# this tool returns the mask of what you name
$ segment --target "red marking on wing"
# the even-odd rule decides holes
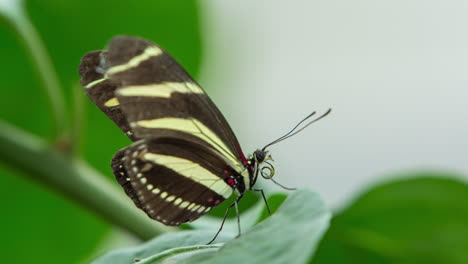
[[[226,181],[228,184],[229,185],[232,187],[234,187],[236,184],[235,180],[232,178],[228,178]]]

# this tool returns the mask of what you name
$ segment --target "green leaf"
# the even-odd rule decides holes
[[[268,204],[270,208],[272,214],[274,214],[286,199],[287,197],[288,196],[284,193],[277,193],[272,195],[267,198]],[[267,208],[265,207],[262,213],[258,222],[260,222],[264,220],[269,217],[269,214]]]
[[[468,256],[468,185],[456,179],[456,175],[422,173],[415,175],[410,175],[411,179],[399,180],[378,186],[360,196],[353,204],[335,217],[329,230],[320,246],[313,263],[344,263],[409,263],[413,264],[448,263],[466,263]]]
[[[291,194],[273,216],[256,225],[252,230],[242,235],[240,238],[232,240],[227,243],[216,253],[206,253],[202,255],[194,257],[188,261],[181,263],[198,263],[202,264],[227,263],[243,263],[296,264],[305,263],[315,250],[320,240],[327,229],[329,224],[330,214],[323,202],[317,194],[307,190],[300,190]]]
[[[262,198],[260,198],[249,208],[244,211],[241,215],[241,227],[244,232],[249,230],[257,223],[269,217],[268,211]],[[188,224],[192,228],[199,230],[210,230],[216,232],[219,228],[222,217],[216,217],[208,215],[196,221]],[[232,238],[236,236],[238,232],[237,217],[226,219],[225,223],[222,230],[223,234]],[[273,214],[277,210],[284,200],[286,199],[287,195],[283,193],[278,193],[272,195],[268,197],[268,203]],[[230,202],[226,200],[226,205],[229,206]],[[243,204],[244,200],[241,200],[239,204]],[[235,211],[233,208],[231,212]]]
[[[264,207],[264,203],[263,200],[257,202],[254,206],[250,208],[241,214],[241,226],[242,230],[248,230],[257,223],[258,219],[259,219]],[[222,218],[211,216],[205,216],[198,220],[188,224],[191,227],[198,230],[205,230],[209,231],[216,232],[219,228]],[[226,219],[225,223],[222,230],[223,234],[232,238],[236,236],[238,231],[237,222],[237,218],[232,219]],[[236,211],[233,208],[232,211]]]
[[[213,232],[199,231],[181,231],[179,232],[167,233],[136,247],[116,250],[109,253],[92,262],[92,264],[125,264],[134,263],[136,259],[140,262],[145,259],[161,256],[161,252],[164,257],[169,257],[175,255],[193,251],[191,246],[196,245],[200,246],[199,251],[204,251],[204,246],[212,239],[214,234]],[[221,234],[217,241],[226,241],[226,238]],[[171,251],[166,255],[167,250],[172,250],[178,253],[173,255]],[[220,246],[213,245],[215,248]]]
[[[120,264],[133,263],[134,259],[139,259],[139,263],[188,263],[210,264],[215,263],[266,263],[277,264],[283,263],[294,264],[305,263],[313,253],[329,224],[330,214],[317,194],[307,190],[302,190],[294,193],[289,197],[273,216],[258,224],[240,237],[229,241],[222,246],[218,244],[210,246],[205,245],[213,236],[214,232],[198,231],[186,231],[163,235],[152,241],[135,248],[115,251],[97,260],[93,264],[115,263]],[[217,241],[225,241],[226,237],[221,236]]]

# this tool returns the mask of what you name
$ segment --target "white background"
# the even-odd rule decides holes
[[[201,2],[204,61],[199,81],[217,103],[236,132],[245,152],[249,153],[282,135],[303,117],[314,110],[323,112],[331,106],[334,112],[325,119],[313,125],[298,135],[271,148],[277,172],[276,179],[286,185],[300,187],[307,186],[319,192],[329,205],[338,206],[364,187],[401,172],[428,170],[446,170],[468,175],[468,1],[404,0],[381,1],[375,0],[342,1],[332,0],[306,1],[206,0]]]

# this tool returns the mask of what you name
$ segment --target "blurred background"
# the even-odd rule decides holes
[[[236,133],[244,151],[250,153],[282,135],[312,111],[324,112],[331,106],[333,113],[296,136],[270,148],[271,153],[275,160],[276,180],[288,186],[309,187],[320,193],[328,205],[334,208],[341,207],[359,191],[396,173],[412,171],[448,171],[468,176],[467,150],[468,146],[468,110],[466,106],[468,79],[468,37],[466,33],[468,2],[460,0],[438,1],[433,0],[355,1],[251,1],[149,1],[90,1],[31,0],[24,2],[27,12],[50,54],[66,96],[68,109],[73,103],[73,89],[79,89],[77,69],[81,56],[91,50],[102,49],[113,35],[122,34],[141,36],[159,44],[172,54],[201,84],[223,112]],[[49,189],[36,184],[8,164],[0,163],[0,199],[2,203],[2,248],[7,252],[5,259],[13,263],[74,263],[87,259],[109,233],[110,225]],[[42,137],[50,140],[53,126],[46,95],[24,44],[9,19],[0,16],[1,92],[0,119]],[[93,105],[85,98],[81,153],[86,161],[112,180],[109,162],[115,151],[128,144],[126,137]],[[1,12],[16,4],[14,0],[0,0]],[[266,188],[274,188],[273,183],[263,183]]]
[[[388,175],[409,170],[450,170],[467,174],[468,124],[468,109],[466,105],[468,81],[468,36],[466,32],[468,3],[464,1],[291,1],[245,1],[203,1],[201,7],[203,56],[200,80],[218,103],[236,131],[245,150],[249,152],[280,136],[308,113],[314,110],[322,113],[329,107],[333,108],[332,114],[296,136],[270,148],[272,155],[276,159],[277,180],[290,186],[308,186],[320,192],[329,204],[338,205],[349,198],[355,191]]]

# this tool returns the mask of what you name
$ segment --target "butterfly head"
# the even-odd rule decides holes
[[[265,159],[270,158],[272,157],[268,154],[268,151],[264,150],[257,149],[253,154],[252,157],[255,161],[258,165],[259,164],[263,163]]]
[[[259,174],[264,178],[267,179],[271,179],[274,175],[275,171],[273,165],[270,163],[273,161],[272,157],[268,153],[268,151],[264,150],[257,149],[249,158],[249,163],[252,169],[251,170],[251,179],[252,185],[250,186],[253,186],[256,181]]]

